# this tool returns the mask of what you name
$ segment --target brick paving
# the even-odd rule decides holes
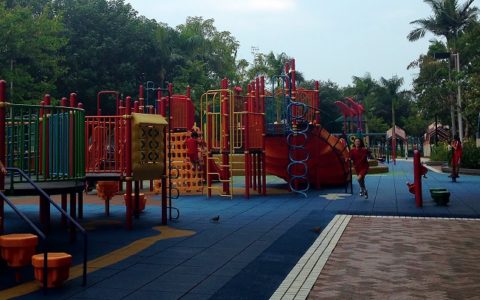
[[[310,299],[472,299],[480,297],[480,220],[424,218],[404,218],[352,217],[316,282],[308,297]]]

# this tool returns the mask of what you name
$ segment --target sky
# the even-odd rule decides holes
[[[239,0],[126,0],[139,14],[174,27],[185,22],[188,16],[200,16],[206,19],[214,18],[217,31],[228,31],[241,43],[237,56],[253,62],[252,48],[264,53],[272,51],[276,54],[284,52],[289,56],[296,58],[296,69],[302,72],[305,78],[325,81],[330,80],[342,86],[346,86],[352,83],[352,76],[362,77],[368,73],[377,80],[383,77],[388,79],[395,75],[404,78],[404,88],[409,89],[419,69],[407,70],[407,66],[428,50],[429,40],[435,37],[429,34],[415,42],[409,42],[406,37],[409,32],[415,28],[410,22],[417,19],[426,18],[431,15],[431,8],[421,0]]]

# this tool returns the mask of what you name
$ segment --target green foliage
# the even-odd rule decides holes
[[[461,162],[461,167],[463,168],[480,169],[480,148],[477,148],[476,145],[475,141],[471,140],[466,140],[463,144],[463,148]]]
[[[431,151],[430,160],[435,161],[443,161],[450,162],[452,153],[451,152],[451,147],[449,147],[448,143],[442,142],[440,142],[436,145],[431,145]]]
[[[117,90],[125,95],[137,96],[139,84],[148,80],[155,82],[155,86],[165,86],[166,82],[174,82],[174,93],[184,93],[187,86],[192,87],[192,98],[196,106],[202,94],[209,89],[218,89],[220,80],[227,77],[232,85],[239,85],[246,91],[246,85],[258,75],[265,76],[268,89],[272,85],[272,77],[283,74],[285,63],[292,59],[287,53],[254,52],[254,61],[237,60],[238,41],[230,32],[218,30],[213,19],[204,19],[200,17],[188,17],[185,22],[174,29],[163,23],[140,16],[129,4],[122,0],[2,0],[0,4],[0,39],[3,43],[0,49],[0,75],[14,86],[10,91],[14,102],[38,101],[46,91],[57,99],[71,92],[78,92],[80,101],[84,102],[88,114],[92,114],[96,107],[96,93],[101,90]],[[367,132],[384,132],[391,126],[393,120],[392,107],[396,117],[395,123],[406,130],[408,135],[421,136],[427,125],[436,115],[442,123],[448,124],[450,105],[455,99],[447,96],[456,91],[456,82],[448,80],[448,61],[433,61],[431,53],[444,52],[452,46],[451,33],[454,27],[458,34],[455,38],[456,46],[462,54],[462,70],[459,74],[452,73],[452,78],[460,81],[464,95],[464,115],[467,121],[467,132],[475,127],[475,122],[480,106],[480,26],[474,19],[476,12],[470,0],[460,6],[456,0],[428,0],[434,10],[434,16],[426,21],[419,20],[412,22],[421,28],[414,33],[421,37],[422,32],[431,31],[435,34],[449,38],[448,44],[433,40],[428,52],[411,65],[420,67],[420,73],[414,84],[414,94],[400,90],[403,79],[398,77],[374,79],[367,73],[363,77],[353,76],[352,85],[340,88],[336,83],[329,81],[320,83],[321,123],[331,132],[342,132],[342,117],[334,102],[350,95],[364,105]],[[315,80],[306,80],[297,70],[296,77],[296,86],[314,89]],[[448,22],[445,16],[455,19],[455,24]]]
[[[34,99],[39,100],[46,91],[55,91],[57,80],[64,75],[66,70],[63,65],[64,59],[63,55],[58,55],[58,51],[66,44],[66,39],[61,35],[63,28],[60,17],[52,15],[51,7],[47,5],[41,10],[34,12],[32,8],[19,6],[10,3],[11,7],[8,8],[0,3],[0,39],[2,43],[0,50],[0,73],[3,79],[9,83],[9,101],[17,103]]]
[[[466,127],[465,135],[472,134],[470,129],[474,127],[475,116],[480,109],[478,85],[479,63],[479,25],[477,21],[478,8],[473,5],[474,0],[466,0],[461,4],[456,0],[423,0],[432,7],[432,15],[425,19],[420,19],[410,22],[417,26],[407,37],[411,42],[423,37],[426,32],[432,32],[435,36],[446,38],[446,44],[435,40],[432,41],[427,55],[421,55],[419,59],[411,64],[410,67],[419,66],[420,74],[414,82],[414,89],[419,101],[420,114],[431,120],[435,114],[443,124],[447,124],[451,122],[455,123],[450,112],[454,110],[456,105],[456,90],[459,84],[464,93],[462,111]],[[461,72],[455,72],[449,65],[450,61],[446,60],[442,62],[433,59],[433,54],[439,52],[461,53]],[[446,121],[450,118],[450,122]]]

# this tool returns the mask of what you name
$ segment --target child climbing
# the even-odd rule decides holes
[[[203,142],[201,141],[197,132],[196,131],[192,131],[191,136],[185,140],[185,142],[187,153],[187,157],[189,158],[190,162],[192,165],[194,170],[196,169],[201,170],[201,167],[199,157],[199,147],[203,147]]]
[[[355,138],[354,144],[354,148],[350,149],[350,158],[353,162],[355,170],[357,175],[357,179],[361,190],[360,192],[360,196],[364,196],[368,200],[368,192],[365,186],[365,178],[368,172],[369,168],[368,159],[367,159],[369,154],[367,149],[365,147],[363,140],[359,138]]]

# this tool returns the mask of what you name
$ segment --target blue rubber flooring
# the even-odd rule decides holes
[[[196,231],[194,236],[159,241],[150,247],[120,262],[89,274],[87,287],[82,287],[80,278],[68,281],[63,288],[49,291],[46,297],[40,291],[24,296],[19,299],[245,299],[268,299],[319,234],[311,230],[316,227],[324,228],[335,215],[340,213],[380,215],[463,217],[478,218],[480,211],[478,197],[480,177],[463,175],[457,183],[452,183],[447,175],[429,171],[428,178],[423,180],[423,207],[417,209],[413,195],[408,192],[406,181],[413,182],[413,165],[411,160],[389,164],[390,172],[386,174],[368,175],[366,182],[370,198],[365,199],[358,196],[358,186],[355,180],[353,185],[354,195],[346,193],[343,187],[310,191],[307,198],[294,194],[286,194],[263,197],[257,196],[246,199],[239,196],[232,199],[217,197],[207,198],[200,196],[181,197],[172,204],[180,210],[180,219],[168,225],[176,228]],[[103,217],[103,205],[86,205],[82,224],[101,219],[107,219],[111,222],[98,227],[89,233],[89,260],[126,245],[138,239],[156,234],[151,228],[160,224],[160,208],[147,205],[147,209],[134,224],[134,231],[123,230],[124,206],[112,206],[110,218]],[[74,245],[68,243],[68,234],[64,232],[53,240],[56,248],[66,247],[73,255],[77,264],[81,259],[81,236]],[[430,197],[428,188],[446,187],[451,193],[449,206],[437,206]],[[9,232],[22,226],[19,221],[12,221],[6,225]],[[27,214],[36,214],[36,207],[24,205]],[[220,216],[219,223],[211,222],[211,217]],[[6,287],[7,282],[0,280],[0,290]],[[7,222],[12,213],[7,213]],[[151,201],[161,201],[154,197]]]

